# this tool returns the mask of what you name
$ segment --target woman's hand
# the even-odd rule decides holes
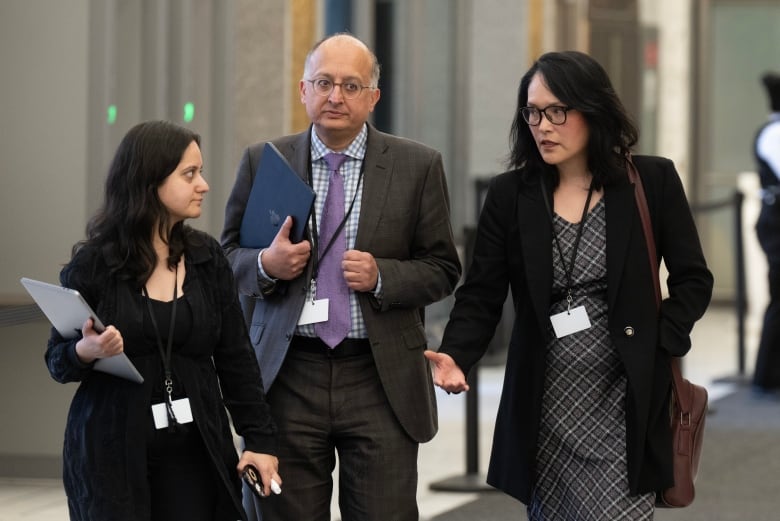
[[[101,333],[95,332],[93,320],[89,317],[84,323],[82,327],[82,339],[77,342],[76,347],[76,354],[83,363],[90,363],[97,359],[110,357],[123,352],[123,340],[120,332],[113,326],[109,326]]]
[[[268,496],[272,493],[279,494],[281,491],[282,480],[278,472],[278,458],[272,455],[257,453],[249,451],[244,451],[237,466],[239,476],[247,465],[251,465],[255,467],[259,473],[263,486],[263,495]],[[272,487],[272,482],[276,483],[277,487]]]
[[[464,373],[455,362],[452,357],[446,354],[429,350],[425,350],[423,355],[432,363],[433,369],[433,383],[449,393],[457,393],[470,390]]]

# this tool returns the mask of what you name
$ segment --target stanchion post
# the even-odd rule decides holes
[[[738,377],[744,378],[746,372],[745,325],[747,308],[746,283],[744,249],[744,242],[742,208],[744,199],[744,195],[740,190],[736,190],[734,194],[734,212],[735,220],[734,224],[735,232],[735,244],[736,256],[735,260],[736,276],[736,303],[738,335]]]
[[[479,382],[479,368],[477,364],[471,372],[467,379],[468,384],[471,391],[466,393],[466,474],[479,474],[479,403],[478,394]]]
[[[743,208],[744,194],[739,190],[735,190],[733,196],[728,199],[692,208],[695,213],[716,210],[723,207],[731,207],[734,213],[733,225],[734,229],[734,255],[735,277],[735,307],[737,323],[737,359],[738,371],[736,375],[718,378],[713,381],[719,383],[727,383],[746,384],[748,380],[745,371],[745,328],[747,301],[744,243],[743,222]]]

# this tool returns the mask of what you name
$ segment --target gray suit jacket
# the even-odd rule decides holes
[[[421,144],[380,132],[369,125],[364,170],[362,203],[355,248],[375,256],[382,279],[383,297],[380,303],[371,293],[359,293],[358,297],[377,369],[392,410],[410,437],[419,442],[429,441],[437,431],[436,405],[430,370],[422,352],[427,347],[424,326],[424,307],[451,294],[459,278],[461,268],[453,239],[449,216],[449,199],[440,153]],[[287,282],[280,282],[273,291],[264,293],[258,275],[257,261],[259,250],[240,247],[240,226],[264,143],[258,143],[246,149],[239,166],[236,181],[226,207],[225,224],[221,241],[232,265],[266,390],[272,386],[285,357],[304,303],[306,288],[311,276],[311,261],[302,276]],[[310,131],[272,141],[303,179],[307,179],[310,166]]]

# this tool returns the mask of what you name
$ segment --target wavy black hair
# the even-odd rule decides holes
[[[529,127],[522,118],[521,109],[527,105],[529,84],[536,74],[542,76],[547,87],[563,104],[582,113],[589,129],[589,138],[587,148],[588,167],[593,177],[594,189],[613,183],[626,176],[625,157],[638,140],[638,130],[619,98],[604,68],[594,59],[588,55],[577,51],[548,52],[541,56],[522,77],[517,96],[517,106],[510,132],[510,153],[507,161],[508,167],[522,169],[525,176],[535,177],[546,175],[553,180],[554,186],[558,186],[559,176],[556,168],[545,163],[540,154]]]
[[[112,274],[141,286],[147,281],[154,269],[157,259],[152,242],[153,233],[157,233],[169,246],[168,266],[172,268],[177,265],[184,250],[185,239],[188,229],[181,221],[170,227],[170,215],[158,195],[158,188],[179,164],[186,149],[194,142],[200,145],[200,136],[188,129],[167,121],[149,121],[138,124],[129,130],[120,143],[110,165],[105,183],[104,201],[101,207],[89,221],[86,228],[86,239],[73,246],[73,256],[82,246],[92,246],[108,254],[116,263],[111,265]]]

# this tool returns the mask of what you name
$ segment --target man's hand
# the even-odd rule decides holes
[[[342,260],[342,268],[344,272],[344,277],[349,288],[355,291],[366,292],[372,291],[376,288],[378,279],[378,268],[375,259],[370,253],[357,250],[349,250],[344,253]]]
[[[309,241],[304,241],[294,244],[290,241],[289,236],[293,223],[292,217],[288,216],[269,247],[262,251],[260,261],[266,274],[274,278],[284,280],[291,280],[299,276],[305,268],[311,253],[311,245]]]

